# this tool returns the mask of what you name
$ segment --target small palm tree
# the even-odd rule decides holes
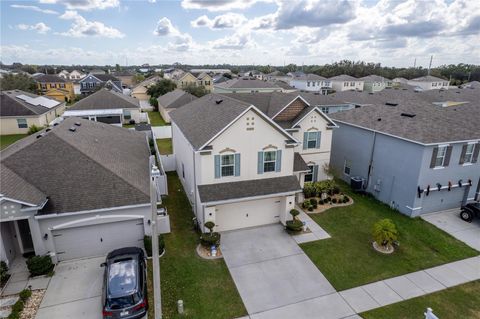
[[[377,244],[377,245],[385,247],[390,247],[397,240],[398,236],[398,232],[394,223],[389,219],[383,219],[374,224],[372,232],[373,238]]]

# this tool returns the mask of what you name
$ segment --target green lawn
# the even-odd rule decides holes
[[[149,117],[151,126],[163,126],[170,125],[165,122],[160,113],[161,112],[155,111],[151,111],[147,112]]]
[[[0,150],[5,148],[11,144],[27,136],[27,134],[14,134],[12,135],[0,135]]]
[[[386,318],[393,319],[401,319],[424,318],[423,314],[429,306],[439,318],[458,318],[467,319],[480,318],[480,281],[475,281],[469,283],[454,287],[435,293],[394,304],[374,310],[360,314],[364,319],[382,319]]]
[[[171,138],[167,138],[165,139],[156,139],[156,141],[159,151],[161,155],[166,155],[173,154],[172,140]]]
[[[419,218],[413,219],[392,210],[387,206],[372,198],[366,196],[350,193],[347,185],[342,183],[342,189],[354,198],[355,204],[350,206],[333,208],[323,213],[310,215],[316,222],[330,234],[332,238],[300,245],[305,252],[337,290],[342,290],[450,262],[478,255],[478,252],[444,232]],[[371,246],[371,230],[374,223],[383,218],[390,218],[396,225],[399,232],[400,246],[393,255],[383,255],[374,251]]]
[[[130,128],[134,128],[135,126],[135,124],[122,124],[122,127],[125,128],[129,129]]]
[[[192,222],[193,212],[176,173],[168,173],[169,194],[164,201],[170,215],[171,233],[165,236],[166,253],[161,259],[161,275],[162,297],[163,318],[198,318],[221,319],[241,317],[247,314],[246,310],[233,282],[227,267],[222,259],[218,260],[205,260],[198,257],[195,251],[199,235],[192,229]],[[181,316],[177,314],[177,302],[180,298],[184,301],[185,314]],[[153,318],[153,313],[149,313],[149,318]],[[153,293],[148,297],[153,298]],[[154,305],[152,299],[150,305]]]

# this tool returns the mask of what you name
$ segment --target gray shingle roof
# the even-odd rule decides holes
[[[1,152],[1,164],[19,176],[23,180],[37,189],[48,197],[48,202],[39,214],[62,213],[149,203],[149,150],[145,134],[101,123],[75,118],[70,118],[53,128],[39,139],[36,133],[12,145]],[[16,189],[20,186],[25,187],[18,178],[15,183],[2,184],[2,191],[22,196]],[[82,126],[76,126],[76,132],[68,131],[76,122],[80,122]]]
[[[165,108],[173,109],[178,108],[196,99],[197,99],[197,97],[191,94],[180,89],[175,89],[175,90],[167,93],[161,96],[157,99],[159,104]]]
[[[137,88],[138,87],[147,87],[152,84],[153,84],[161,79],[159,76],[155,75],[144,80],[136,85],[133,89]]]
[[[46,74],[35,78],[36,81],[38,82],[47,83],[54,82],[59,83],[63,83],[67,82],[66,80],[62,78],[57,75],[50,74]]]
[[[309,169],[308,165],[307,164],[302,157],[298,152],[295,152],[294,155],[294,160],[293,171],[295,172],[308,171]]]
[[[275,115],[284,107],[289,103],[293,101],[299,94],[295,92],[289,93],[276,92],[262,93],[235,93],[221,94],[254,105],[258,108],[266,115],[271,118]]]
[[[106,89],[101,89],[96,92],[90,95],[75,103],[69,110],[88,110],[101,109],[140,108],[139,100],[117,92]]]
[[[292,176],[287,176],[271,178],[250,180],[245,181],[222,183],[203,185],[198,185],[198,190],[201,202],[204,203],[229,200],[251,197],[270,195],[282,193],[287,193],[300,192],[301,188],[296,176],[290,175]]]
[[[253,89],[260,88],[258,89],[265,88],[280,89],[280,87],[271,82],[255,79],[248,78],[246,77],[241,77],[243,78],[238,78],[215,84],[215,86],[220,88],[241,89],[249,89],[249,88]]]
[[[388,81],[388,79],[381,76],[375,75],[370,75],[363,77],[358,80],[362,80],[366,82],[381,82]]]
[[[20,95],[25,95],[34,98],[39,97],[38,95],[23,91],[19,90],[11,90],[9,91],[4,91],[0,92],[0,116],[21,116],[40,115],[47,112],[55,109],[64,104],[60,103],[52,108],[49,108],[37,105],[33,105],[26,102],[16,97]],[[44,96],[42,97],[47,99],[54,100]]]
[[[424,82],[433,82],[448,81],[448,80],[436,77],[429,75],[425,76],[412,79],[409,81]]]
[[[39,190],[34,186],[26,181],[21,177],[17,174],[1,163],[0,166],[0,187],[1,191],[0,192],[3,196],[37,206],[39,206],[45,202],[47,196]]]
[[[185,105],[171,112],[170,116],[172,120],[179,128],[195,149],[198,149],[211,139],[227,125],[248,108],[251,104],[240,101],[223,95],[215,94],[208,94]],[[222,102],[218,104],[215,102],[222,100]]]
[[[306,74],[293,78],[293,80],[313,81],[319,81],[324,80],[327,78],[314,74]]]
[[[359,81],[361,80],[354,77],[344,74],[341,75],[335,76],[334,77],[330,77],[329,80],[334,81]]]

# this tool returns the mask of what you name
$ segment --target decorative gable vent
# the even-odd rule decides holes
[[[254,118],[253,116],[251,117],[247,117],[246,120],[246,126],[248,127],[245,129],[249,131],[254,130]]]

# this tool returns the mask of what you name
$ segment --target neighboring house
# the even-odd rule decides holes
[[[428,101],[429,96],[414,98],[415,94],[420,97],[424,92],[415,93],[399,90],[405,94],[395,103],[383,103],[377,102],[348,111],[331,115],[339,127],[333,134],[331,163],[341,174],[341,178],[350,183],[351,178],[356,177],[363,181],[363,190],[372,193],[376,198],[403,213],[412,217],[427,213],[460,207],[468,201],[477,200],[480,189],[480,165],[478,158],[480,147],[480,111],[479,96],[470,102],[447,107],[438,106]]]
[[[251,71],[244,72],[243,76],[245,77],[249,77],[254,78],[258,80],[265,80],[266,78],[265,74],[257,70],[249,70]]]
[[[171,113],[173,146],[176,159],[177,172],[189,199],[193,205],[197,220],[202,228],[205,222],[210,220],[216,223],[216,231],[223,231],[280,222],[284,224],[290,217],[289,212],[295,205],[295,196],[300,193],[303,182],[323,179],[321,165],[329,162],[330,152],[331,130],[336,125],[316,107],[311,107],[300,97],[293,94],[273,94],[209,94],[183,106]],[[246,99],[249,95],[251,100],[245,102],[234,97]],[[265,95],[271,95],[267,102]]]
[[[90,120],[120,126],[128,123],[132,120],[139,123],[142,119],[140,109],[139,101],[133,98],[117,92],[113,90],[101,89],[96,92],[86,97],[72,105],[63,115],[65,117],[79,117]]]
[[[207,73],[211,75],[225,74],[226,73],[231,74],[231,70],[229,69],[209,69],[204,68],[200,69],[190,69],[190,72],[193,73],[203,73],[203,72]]]
[[[324,114],[331,114],[355,108],[355,104],[347,102],[337,98],[335,94],[323,95],[318,93],[308,92],[300,92],[299,95],[309,103],[309,105],[318,107]]]
[[[467,83],[466,83],[462,85],[461,84],[461,88],[476,89],[480,89],[480,82],[478,81],[472,81]]]
[[[122,82],[124,88],[130,88],[134,86],[135,86],[134,79],[135,75],[133,72],[129,71],[118,71],[120,72],[115,72],[112,74]]]
[[[174,110],[197,99],[197,97],[191,94],[180,89],[175,89],[175,90],[167,93],[161,96],[157,99],[158,103],[158,109],[166,123],[170,123],[170,118],[169,113]]]
[[[381,76],[375,75],[371,75],[360,78],[360,80],[364,81],[364,90],[367,92],[378,92],[383,90],[386,88],[391,88],[393,85],[393,81],[390,80]]]
[[[269,80],[289,82],[291,78],[291,77],[280,71],[273,71],[265,76],[266,79]]]
[[[67,70],[63,70],[57,74],[60,77],[64,79],[69,79],[69,72]]]
[[[60,102],[71,101],[75,98],[74,88],[72,82],[61,77],[56,75],[46,74],[48,75],[44,75],[36,77],[35,80],[37,83],[37,87],[38,91],[41,95],[45,95],[51,98],[55,99]]]
[[[104,74],[98,74],[90,73],[79,81],[80,85],[80,90],[81,94],[86,95],[90,94],[98,90],[103,87],[111,89],[117,92],[122,93],[123,91],[122,86],[122,82],[117,78],[112,75],[103,73]]]
[[[35,125],[40,128],[46,126],[58,116],[62,115],[65,109],[65,102],[61,102],[44,96],[40,96],[19,90],[13,90],[9,91],[0,91],[0,135],[21,134],[26,134],[31,126]]]
[[[207,92],[212,92],[213,90],[213,79],[209,74],[205,72],[200,72],[202,73],[192,73],[197,79],[196,85],[199,86],[204,86]]]
[[[214,84],[214,93],[248,93],[261,92],[265,93],[272,92],[282,92],[282,88],[272,82],[263,81],[252,78],[243,77],[241,78],[236,78],[223,82]]]
[[[289,93],[298,91],[298,89],[289,85],[288,83],[280,80],[269,80],[268,82],[272,83],[272,84],[277,86],[281,88],[283,93]]]
[[[204,86],[208,93],[213,90],[213,79],[208,74],[204,72],[200,73],[193,73],[187,72],[181,71],[183,72],[178,72],[172,75],[170,78],[177,86],[177,88],[183,89],[189,86]]]
[[[213,84],[221,83],[229,80],[231,78],[228,78],[224,76],[221,74],[217,75],[216,75],[212,78]]]
[[[152,76],[137,84],[137,85],[132,88],[131,95],[132,97],[136,98],[141,101],[148,101],[150,97],[147,93],[148,87],[155,84],[155,83],[161,79],[159,76]]]
[[[363,91],[364,84],[363,80],[358,79],[354,77],[347,75],[344,74],[336,76],[327,79],[331,81],[332,87],[336,92],[354,90]]]
[[[72,259],[96,256],[103,256],[113,249],[129,246],[143,247],[143,237],[150,234],[151,215],[150,192],[150,152],[145,134],[76,118],[64,120],[58,125],[25,138],[1,151],[0,236],[0,259],[11,263],[14,259],[28,253],[39,255],[49,254],[55,262]]]
[[[69,73],[69,79],[71,80],[75,80],[77,81],[85,77],[87,75],[77,70],[73,70],[73,71]]]
[[[449,81],[436,77],[428,75],[426,76],[425,76],[413,79],[407,81],[407,84],[417,87],[423,90],[447,89],[449,88]]]
[[[94,69],[90,71],[89,74],[100,75],[98,74],[102,75],[100,74],[106,74],[105,70],[101,69]]]
[[[293,87],[304,91],[319,92],[322,94],[327,94],[332,88],[332,82],[321,76],[314,74],[308,74],[302,75],[297,77],[291,78],[289,84]]]

